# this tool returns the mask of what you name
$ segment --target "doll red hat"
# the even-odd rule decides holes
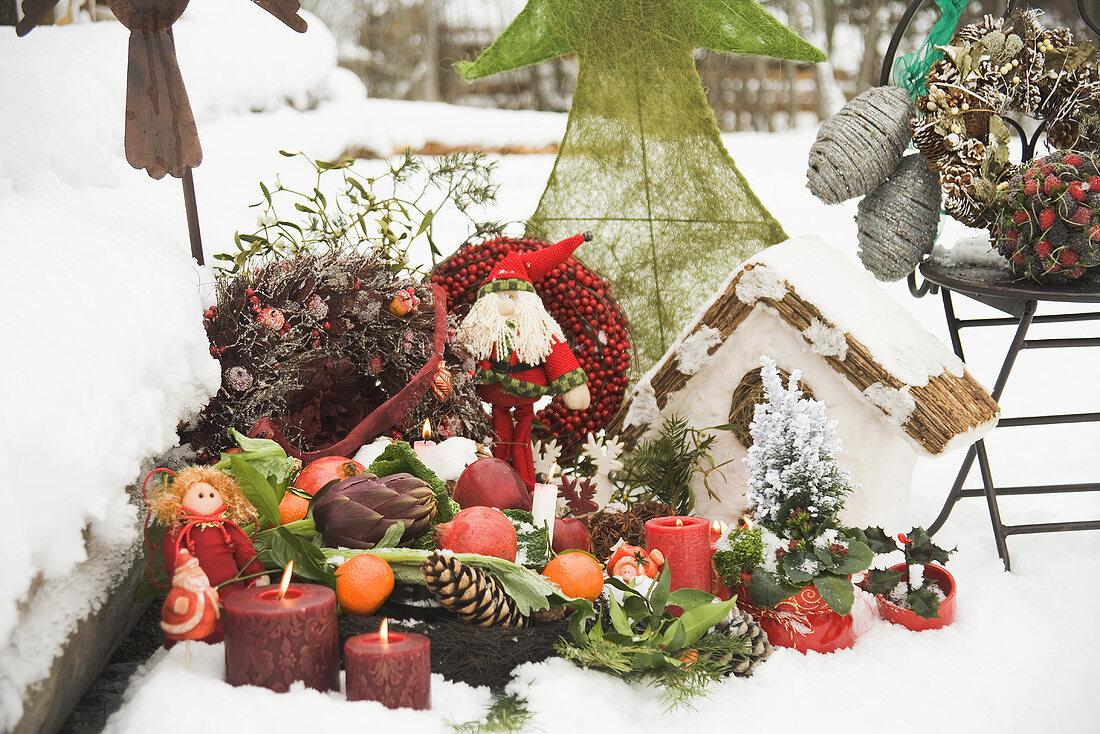
[[[554,268],[564,263],[581,244],[592,239],[592,234],[586,232],[534,251],[522,253],[512,251],[495,265],[478,292],[479,298],[489,293],[514,290],[536,292],[533,283],[547,277]]]

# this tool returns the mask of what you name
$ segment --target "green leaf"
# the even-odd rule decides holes
[[[335,589],[336,576],[328,569],[325,556],[321,549],[284,528],[280,527],[260,534],[257,539],[259,545],[264,549],[260,551],[261,560],[267,569],[284,568],[292,560],[294,564],[293,574],[301,578],[321,583]]]
[[[570,633],[576,643],[581,646],[585,645],[587,641],[586,628],[586,623],[595,616],[594,610],[592,604],[588,602],[587,607],[583,606],[579,607],[570,618]]]
[[[872,594],[885,595],[895,588],[902,579],[902,574],[899,570],[891,569],[872,569],[867,575],[864,581],[862,582],[861,587]]]
[[[414,237],[414,239],[420,235],[431,226],[434,218],[434,212],[429,208],[425,213],[422,221]]]
[[[871,565],[874,555],[870,547],[862,542],[854,540],[848,540],[848,554],[844,556],[837,556],[839,561],[832,570],[836,575],[846,576],[857,573],[866,569]]]
[[[403,472],[411,474],[431,486],[436,496],[437,512],[432,522],[436,525],[451,521],[460,509],[450,497],[443,482],[417,457],[410,444],[403,441],[394,441],[368,467],[369,472],[381,477]]]
[[[697,589],[685,587],[671,592],[668,599],[668,605],[673,606],[677,606],[686,610],[698,606],[712,603],[716,598],[713,594]]]
[[[684,622],[681,618],[674,620],[662,637],[662,647],[666,653],[671,654],[675,653],[682,649],[688,643],[687,638],[687,630]]]
[[[863,531],[868,547],[876,554],[886,554],[898,550],[898,546],[894,539],[888,536],[881,527],[870,527]]]
[[[279,503],[275,489],[269,481],[254,467],[238,455],[230,455],[230,465],[232,472],[245,496],[257,509],[261,525],[268,524],[278,526],[280,522]]]
[[[649,627],[652,631],[656,629],[666,608],[670,591],[671,577],[668,563],[665,564],[649,597],[649,602],[652,612],[652,617]]]
[[[846,577],[837,576],[830,573],[823,573],[813,580],[813,584],[820,594],[823,600],[836,614],[845,615],[850,613],[854,598],[854,589],[850,580]]]
[[[820,569],[820,564],[812,553],[795,551],[785,554],[780,562],[780,566],[786,577],[795,584],[805,584],[811,581]],[[813,570],[805,570],[807,566]]]
[[[923,618],[928,619],[939,618],[938,612],[940,604],[939,600],[927,583],[926,585],[909,593],[907,597],[910,607],[914,613]]]
[[[390,525],[385,532],[382,538],[376,543],[375,548],[390,548],[397,547],[404,532],[406,523],[404,521],[398,520]]]
[[[633,633],[631,626],[626,616],[622,607],[617,600],[614,595],[609,597],[609,614],[612,624],[616,631],[625,636],[630,637]]]
[[[775,574],[758,568],[752,574],[749,584],[749,593],[753,603],[765,607],[773,607],[780,602],[799,593],[802,587],[791,585]]]
[[[683,645],[688,646],[692,645],[718,623],[725,619],[736,605],[736,598],[723,602],[713,602],[696,606],[683,612],[678,621],[684,628],[686,636]]]
[[[283,150],[278,150],[279,154],[285,157],[291,158],[295,157],[299,154],[297,153],[293,153]]]
[[[936,546],[924,528],[914,527],[908,535],[912,542],[906,548],[907,563],[924,565],[933,562],[941,564],[947,564],[950,555],[954,550],[948,551]]]

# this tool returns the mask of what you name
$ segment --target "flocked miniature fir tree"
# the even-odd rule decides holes
[[[764,356],[762,374],[766,401],[756,406],[750,429],[753,441],[745,460],[750,474],[746,498],[751,512],[765,531],[763,560],[753,572],[749,590],[755,602],[769,607],[799,592],[805,585],[812,584],[832,610],[844,615],[850,611],[854,595],[849,575],[868,568],[874,555],[857,532],[840,526],[836,518],[855,483],[850,474],[838,466],[835,454],[841,449],[834,422],[828,422],[823,403],[804,397],[798,388],[801,372],[794,370],[785,388],[773,361]]]
[[[707,103],[692,55],[695,48],[817,62],[826,57],[762,9],[754,0],[530,0],[508,28],[473,62],[460,62],[458,70],[468,81],[577,52],[580,68],[568,124],[552,174],[529,226],[533,234],[553,242],[579,231],[594,231],[595,239],[578,252],[582,259],[610,280],[631,321],[633,342],[638,350],[637,368],[643,370],[662,355],[685,321],[740,261],[787,236],[755,196],[722,144],[713,112]]]

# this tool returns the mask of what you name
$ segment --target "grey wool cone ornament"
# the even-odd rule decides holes
[[[880,281],[895,281],[906,277],[933,248],[941,214],[941,191],[937,174],[929,169],[923,156],[917,152],[904,158],[887,180],[863,199],[859,204],[856,219],[858,229],[859,257],[865,267]]]
[[[897,86],[884,86],[869,89],[848,102],[842,109],[822,125],[808,157],[807,185],[813,194],[827,204],[836,204],[871,192],[884,182],[897,166],[910,139],[909,121],[915,109],[907,92]]]

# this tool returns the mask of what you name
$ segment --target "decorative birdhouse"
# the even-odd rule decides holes
[[[906,507],[917,456],[937,456],[981,438],[995,425],[1000,408],[948,347],[926,331],[876,284],[872,276],[816,237],[802,237],[773,246],[741,266],[636,388],[622,416],[622,436],[629,447],[659,428],[664,418],[677,414],[697,428],[734,423],[735,431],[720,431],[712,448],[716,463],[732,460],[708,481],[721,499],[713,500],[701,485],[695,488],[698,515],[735,521],[744,510],[745,469],[741,461],[751,440],[747,431],[755,405],[763,400],[759,370],[761,355],[770,356],[784,371],[802,370],[802,389],[824,403],[843,443],[838,462],[862,484],[849,499],[840,520],[854,526],[896,522]]]

